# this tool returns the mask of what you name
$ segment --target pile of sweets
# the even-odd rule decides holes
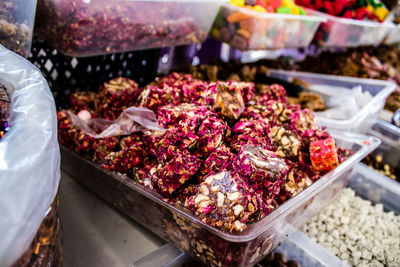
[[[17,9],[24,9],[23,5],[18,6],[16,3],[19,1],[12,1],[4,0],[0,2],[0,43],[9,49],[23,56],[28,56],[26,49],[29,44],[30,37],[30,30],[26,22],[22,21],[17,21],[14,14],[21,11]]]
[[[374,204],[369,199],[364,199],[356,195],[356,191],[349,188],[345,188],[340,195],[318,214],[304,225],[302,229],[308,236],[351,266],[400,266],[399,243],[400,245],[400,216],[396,214],[398,210],[389,210],[380,203]],[[374,192],[372,188],[368,195],[374,198],[381,193]]]
[[[293,62],[288,57],[283,57],[273,60],[264,60],[254,63],[259,68],[270,68],[309,72],[363,78],[367,78],[384,80],[388,80],[400,84],[400,50],[397,45],[385,46],[383,45],[378,47],[367,47],[351,48],[344,51],[336,52],[326,51],[316,56],[308,56],[303,60],[299,62]],[[386,99],[385,109],[394,112],[400,108],[400,87],[399,87]]]
[[[221,62],[214,63],[207,65],[199,64],[201,65],[192,66],[184,71],[191,73],[195,78],[211,81],[224,80],[247,81],[254,81],[257,74],[265,75],[269,75],[269,71],[267,67],[261,64],[254,63],[242,64],[238,64],[232,61],[228,62]],[[298,96],[288,96],[287,100],[289,104],[299,104],[302,109],[308,109],[312,111],[323,111],[327,109],[325,102],[321,95],[310,92],[300,92]],[[296,83],[304,88],[308,88],[309,85],[298,79],[293,79],[291,83]],[[264,87],[269,88],[263,84],[259,84],[255,84],[257,90],[261,93]]]
[[[378,0],[295,0],[296,4],[312,9],[330,14],[331,15],[337,16],[350,19],[363,20],[368,20],[381,22],[384,21],[389,12],[387,8]]]
[[[307,15],[303,8],[297,5],[291,0],[230,0],[230,4],[235,5],[241,7],[248,8],[248,9],[263,13],[275,13],[284,14],[303,15]]]
[[[288,105],[285,88],[278,85],[271,85],[260,94],[255,92],[255,85],[250,82],[209,82],[198,80],[187,74],[172,73],[168,76],[158,79],[141,90],[135,82],[126,78],[117,78],[105,83],[97,92],[80,92],[72,94],[70,100],[70,110],[79,115],[85,113],[85,117],[98,117],[114,119],[128,106],[139,106],[155,111],[159,124],[167,130],[158,132],[150,131],[135,133],[129,136],[117,136],[101,139],[92,138],[75,127],[65,111],[58,111],[59,143],[99,163],[108,170],[124,173],[161,194],[170,203],[183,205],[194,212],[204,222],[228,231],[241,231],[246,228],[246,224],[263,218],[280,204],[297,194],[329,171],[333,169],[350,154],[336,148],[333,138],[321,129],[310,111],[301,109],[298,105]]]
[[[400,167],[390,165],[390,164],[384,161],[384,158],[382,154],[370,154],[362,161],[370,167],[376,170],[382,174],[396,181],[400,182]]]
[[[197,22],[189,5],[166,1],[157,2],[157,7],[154,11],[154,3],[146,1],[123,1],[111,2],[107,0],[97,0],[96,3],[88,1],[74,0],[57,1],[51,0],[38,0],[36,23],[36,33],[62,51],[70,55],[77,56],[116,52],[142,48],[160,47],[198,42],[206,38],[207,32]]]
[[[10,100],[9,95],[6,88],[3,84],[0,83],[0,140],[8,130],[8,120],[10,109]]]

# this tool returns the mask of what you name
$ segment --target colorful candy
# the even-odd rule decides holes
[[[324,12],[328,14],[345,18],[360,20],[384,21],[389,12],[387,8],[383,4],[377,0],[341,0],[337,1],[327,0],[296,0],[296,4],[312,9]]]
[[[296,5],[294,1],[290,0],[260,0],[252,1],[234,0],[230,0],[230,4],[241,7],[249,8],[250,9],[262,13],[278,13],[285,14],[302,15],[306,15],[306,13],[302,7]]]

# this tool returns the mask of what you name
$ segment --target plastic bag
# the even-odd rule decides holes
[[[0,141],[0,246],[0,266],[8,266],[14,263],[25,251],[31,243],[57,192],[60,176],[60,154],[57,139],[57,124],[55,104],[47,83],[40,71],[26,60],[6,49],[0,45],[0,82],[8,88],[11,99],[11,110],[9,122],[9,130]]]
[[[64,111],[70,118],[75,126],[76,126],[85,133],[90,136],[96,138],[106,138],[112,136],[125,135],[129,135],[136,132],[148,130],[162,131],[166,129],[159,127],[157,119],[153,111],[146,108],[134,107],[129,107],[120,114],[116,120],[112,121],[101,118],[91,118],[86,121],[81,119],[73,113],[67,110]],[[97,134],[95,133],[101,130],[101,133]]]

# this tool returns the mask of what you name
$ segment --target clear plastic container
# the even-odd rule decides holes
[[[365,199],[369,200],[375,204],[380,203],[384,206],[385,210],[391,211],[392,209],[396,214],[400,214],[400,183],[393,180],[374,170],[362,163],[359,163],[354,169],[354,173],[351,178],[349,182],[348,187],[349,187],[356,191],[356,194]]]
[[[387,24],[371,21],[363,21],[338,17],[310,9],[306,9],[309,14],[322,17],[327,19],[327,21],[321,24],[315,36],[315,38],[319,45],[330,47],[352,47],[374,45],[378,45],[382,43],[389,32],[394,28],[392,24]]]
[[[207,36],[213,21],[221,5],[227,1],[223,0],[212,1],[208,0],[198,1],[188,0],[63,0],[38,0],[37,21],[35,31],[38,36],[66,55],[81,57],[126,51],[190,44],[204,41]]]
[[[393,210],[396,214],[400,214],[400,184],[388,179],[381,174],[371,169],[363,164],[357,164],[354,169],[347,186],[355,190],[357,195],[374,203],[374,204],[381,203],[387,211]],[[327,266],[348,266],[345,262],[341,260],[329,251],[311,239],[303,233],[299,231],[294,231],[294,234],[289,237],[283,244],[276,248],[274,252],[282,253],[287,260],[295,260],[302,266],[318,267]],[[131,265],[133,267],[149,267],[154,266],[175,267],[179,267],[184,263],[190,260],[188,256],[169,244],[167,244],[142,258]]]
[[[380,113],[384,106],[387,97],[395,90],[396,86],[394,83],[386,81],[370,79],[356,78],[340,76],[326,75],[309,73],[275,70],[270,70],[270,75],[281,79],[289,81],[294,78],[297,78],[311,85],[322,85],[337,86],[350,89],[358,85],[362,87],[362,91],[368,91],[373,97],[371,101],[367,104],[355,115],[351,119],[343,120],[337,120],[329,118],[325,118],[321,115],[317,114],[320,124],[327,127],[327,128],[352,132],[366,133],[377,121]],[[323,97],[326,101],[329,97],[323,95]]]
[[[9,49],[25,57],[28,57],[30,52],[32,41],[32,36],[35,17],[37,0],[0,0],[0,44]]]
[[[374,155],[380,152],[388,157],[389,162],[395,166],[400,167],[400,128],[394,125],[384,121],[380,120],[370,129],[368,133],[381,139],[382,142],[377,151],[374,151]]]
[[[215,266],[252,266],[280,244],[298,228],[325,206],[346,186],[350,172],[358,162],[379,145],[380,141],[376,138],[358,134],[341,132],[331,132],[339,147],[350,148],[354,153],[351,157],[303,191],[282,205],[260,221],[251,224],[242,232],[236,233],[225,232],[204,223],[193,216],[191,212],[185,209],[170,205],[162,200],[162,197],[155,192],[141,185],[124,175],[113,173],[104,169],[99,165],[85,159],[73,152],[64,148],[62,150],[62,169],[72,177],[105,199],[126,214],[150,230],[192,257]]]
[[[400,25],[398,25],[392,24],[393,28],[391,28],[386,37],[384,44],[388,45],[397,44],[395,43],[400,43]]]
[[[290,48],[307,47],[310,43],[320,23],[327,20],[325,18],[313,16],[267,13],[262,13],[229,4],[224,4],[215,21],[211,33],[214,38],[227,43],[233,47],[243,51],[248,50],[260,50],[269,49]]]
[[[300,266],[315,267],[331,266],[340,267],[344,267],[349,266],[327,250],[313,241],[300,231],[296,231],[293,235],[288,238],[285,242],[278,247],[274,251],[282,254],[286,260],[295,260]],[[189,262],[191,258],[170,244],[167,244],[154,251],[132,264],[131,267],[151,267],[155,266],[172,267],[182,267],[183,264]]]

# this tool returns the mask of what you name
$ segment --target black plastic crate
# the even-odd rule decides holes
[[[67,108],[69,95],[73,92],[80,91],[96,91],[101,84],[113,78],[122,76],[130,78],[137,82],[139,86],[143,86],[154,80],[157,74],[158,62],[160,54],[160,49],[156,49],[119,53],[90,57],[78,58],[66,56],[44,43],[34,39],[30,57],[28,58],[33,64],[39,68],[44,76],[47,80],[55,98],[56,104],[58,108]]]

